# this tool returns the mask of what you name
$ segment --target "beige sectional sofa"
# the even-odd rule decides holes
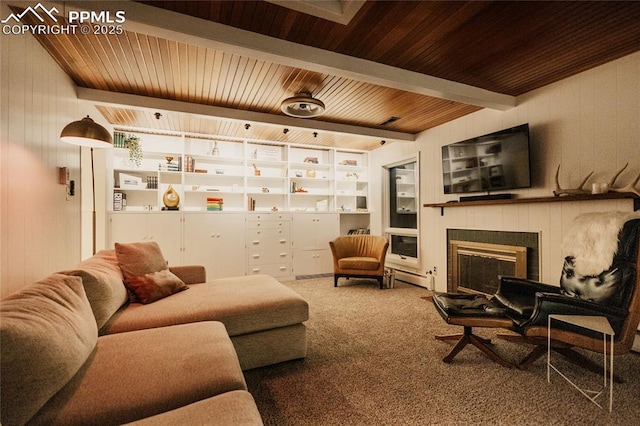
[[[308,305],[299,295],[269,276],[255,276],[219,279],[206,282],[206,271],[201,266],[178,266],[155,273],[179,278],[181,288],[147,304],[129,302],[132,293],[125,288],[127,269],[123,267],[121,253],[105,249],[72,269],[54,274],[4,299],[0,305],[0,349],[1,353],[0,422],[5,426],[28,424],[139,424],[143,425],[182,424],[262,425],[259,412],[247,388],[242,371],[306,356],[306,333],[304,323],[308,318]],[[144,253],[151,243],[143,243]]]

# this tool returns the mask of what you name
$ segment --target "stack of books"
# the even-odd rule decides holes
[[[125,133],[116,131],[113,135],[113,146],[116,148],[126,148],[126,141],[127,137]]]
[[[207,211],[222,211],[223,209],[223,198],[219,198],[207,197]]]
[[[176,172],[180,171],[180,164],[178,159],[178,162],[172,162],[168,163],[164,162],[159,163],[158,167],[159,171],[163,171]]]
[[[256,200],[252,198],[254,197],[249,196],[247,200],[248,202],[247,207],[248,211],[255,211],[256,205]]]

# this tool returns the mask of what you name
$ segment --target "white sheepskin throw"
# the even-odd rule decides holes
[[[610,268],[618,247],[618,235],[625,222],[640,217],[640,212],[601,212],[597,213],[589,213],[580,215],[575,218],[568,233],[563,239],[562,248],[563,257],[572,256],[574,259],[575,273],[580,275],[587,276],[597,275]]]

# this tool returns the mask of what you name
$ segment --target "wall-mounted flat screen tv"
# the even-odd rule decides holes
[[[444,194],[463,193],[489,192],[531,187],[531,181],[529,147],[529,127],[527,123],[518,126],[451,144],[442,147],[442,163]]]

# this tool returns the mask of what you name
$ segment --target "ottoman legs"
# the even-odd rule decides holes
[[[513,365],[501,357],[490,347],[488,345],[492,341],[480,337],[473,334],[471,326],[463,326],[464,330],[462,334],[448,335],[437,335],[435,338],[442,341],[459,339],[458,341],[448,354],[443,358],[443,362],[450,363],[453,359],[467,344],[471,344],[479,349],[495,362],[510,369]]]

